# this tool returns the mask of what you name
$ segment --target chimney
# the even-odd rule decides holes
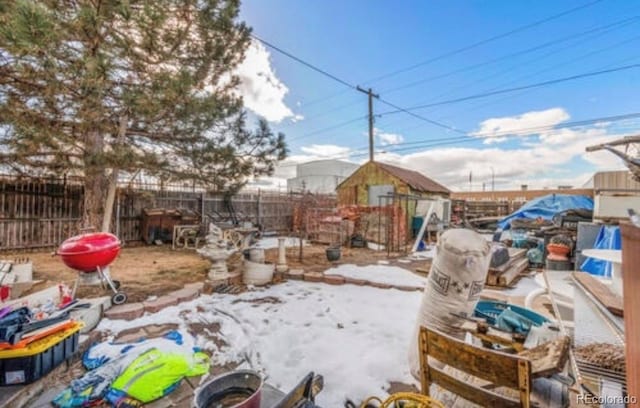
[[[522,191],[526,191],[528,187],[528,185],[524,184],[522,186],[521,184],[521,189]]]

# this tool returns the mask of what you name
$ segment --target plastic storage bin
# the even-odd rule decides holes
[[[32,383],[50,372],[63,362],[70,359],[78,350],[79,332],[84,324],[77,322],[74,326],[31,343],[25,347],[0,351],[0,386]]]

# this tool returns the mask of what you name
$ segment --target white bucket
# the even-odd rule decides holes
[[[258,248],[253,248],[249,250],[249,257],[250,261],[257,263],[264,263],[265,261],[265,253],[264,249]]]
[[[271,264],[258,263],[247,260],[244,260],[243,282],[248,285],[265,285],[271,282],[274,274],[275,265]]]

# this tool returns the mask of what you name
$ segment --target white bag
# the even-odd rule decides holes
[[[465,229],[451,229],[444,232],[439,238],[436,255],[433,260],[414,331],[411,341],[409,357],[412,374],[419,379],[420,371],[419,344],[418,340],[420,327],[425,326],[438,331],[463,339],[463,333],[459,330],[464,320],[451,314],[454,313],[463,313],[470,316],[473,312],[485,283],[491,258],[490,253],[490,243],[481,235],[471,230]]]

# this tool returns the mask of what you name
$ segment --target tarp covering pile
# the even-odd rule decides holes
[[[519,209],[513,213],[499,221],[498,228],[505,230],[510,228],[512,220],[518,218],[553,220],[554,215],[561,213],[568,210],[584,210],[593,211],[594,203],[590,197],[579,195],[552,194],[541,197],[539,197],[528,202]]]
[[[602,226],[595,241],[593,248],[598,249],[620,250],[622,243],[620,229],[618,226]],[[608,277],[612,277],[613,267],[612,263],[604,260],[592,258],[587,258],[580,267],[582,271],[588,272],[593,275]]]

